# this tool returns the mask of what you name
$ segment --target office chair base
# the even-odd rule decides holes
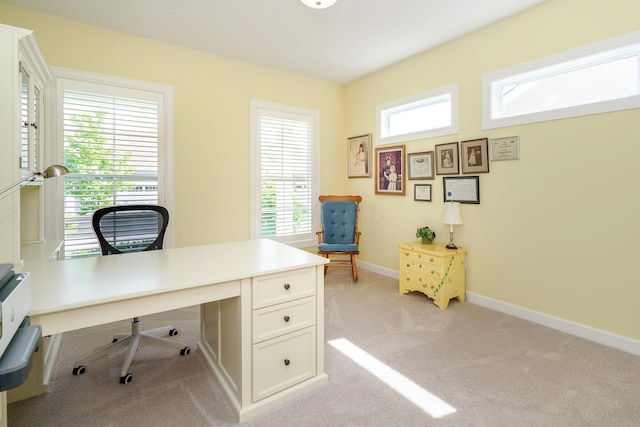
[[[177,335],[177,330],[171,326],[153,329],[146,331],[139,331],[139,322],[136,317],[132,323],[132,334],[118,334],[114,336],[114,341],[101,348],[90,355],[79,360],[74,364],[73,375],[80,375],[86,372],[86,363],[90,362],[122,348],[127,347],[125,355],[125,359],[121,370],[120,383],[127,384],[132,381],[132,375],[128,372],[135,356],[136,351],[143,345],[153,344],[164,347],[180,349],[180,355],[187,356],[190,352],[190,348],[181,343],[159,337],[156,335],[167,333],[172,336]]]

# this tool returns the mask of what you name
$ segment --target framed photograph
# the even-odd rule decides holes
[[[431,184],[415,184],[414,187],[414,200],[417,201],[431,201]]]
[[[426,179],[434,179],[434,169],[433,150],[428,152],[414,153],[407,154],[408,178],[409,180]]]
[[[452,142],[454,143],[441,144],[435,145],[435,152],[436,174],[441,175],[454,175],[459,173],[458,148],[458,142]]]
[[[488,139],[484,138],[480,139],[461,141],[461,154],[462,174],[483,173],[489,173]]]
[[[490,147],[489,155],[491,161],[510,160],[519,160],[519,136],[514,136],[510,137],[507,137],[491,139],[489,147]]]
[[[397,146],[381,148],[376,148],[376,184],[375,193],[379,194],[405,195],[405,173],[403,160],[405,153],[405,145]]]
[[[367,134],[348,138],[347,147],[348,151],[347,155],[348,161],[348,178],[352,178],[371,177],[371,147],[372,141],[371,134]]]
[[[456,202],[474,204],[480,204],[479,183],[479,176],[465,176],[463,177],[443,177],[443,184],[444,202]]]

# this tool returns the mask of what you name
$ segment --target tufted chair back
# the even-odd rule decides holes
[[[340,260],[332,261],[329,265],[337,265],[350,266],[353,271],[354,280],[357,280],[357,273],[354,256],[359,253],[359,241],[360,233],[358,229],[358,218],[359,204],[362,199],[360,196],[320,196],[319,200],[322,202],[321,211],[321,215],[322,231],[317,232],[318,238],[318,253],[327,258],[331,255],[348,255],[350,260],[342,262]],[[325,264],[325,273],[328,266]]]

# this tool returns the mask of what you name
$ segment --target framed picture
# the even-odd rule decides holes
[[[415,184],[414,187],[414,200],[417,201],[431,201],[431,184]]]
[[[371,147],[372,141],[371,134],[367,134],[348,138],[347,144],[348,154],[347,152],[348,164],[348,178],[352,178],[371,177]]]
[[[456,202],[474,204],[480,204],[479,183],[479,176],[462,176],[460,177],[443,177],[443,184],[444,202]]]
[[[434,171],[433,167],[434,163],[433,158],[433,150],[428,152],[414,153],[407,154],[408,178],[409,180],[424,179],[434,179]]]
[[[484,138],[480,139],[461,141],[461,155],[462,173],[464,174],[479,173],[489,173],[488,139]]]
[[[381,148],[376,148],[376,183],[375,194],[381,194],[405,195],[405,173],[403,160],[405,153],[405,145]]]
[[[441,175],[453,175],[459,173],[458,148],[458,142],[435,145],[435,152],[436,174]]]
[[[511,137],[506,137],[491,139],[489,149],[490,147],[489,155],[491,161],[508,160],[519,160],[520,151],[519,150],[519,136],[515,136]]]

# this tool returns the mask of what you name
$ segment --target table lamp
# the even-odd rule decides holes
[[[38,177],[41,176],[46,179],[48,178],[60,176],[69,173],[69,169],[64,166],[60,165],[51,165],[42,172],[33,172],[10,185],[0,190],[0,195],[20,184],[28,180],[33,181]]]
[[[463,223],[461,215],[460,203],[456,202],[445,202],[444,207],[444,212],[443,223],[450,225],[450,241],[448,245],[446,245],[446,249],[457,249],[457,247],[453,241],[453,225],[459,225]]]

